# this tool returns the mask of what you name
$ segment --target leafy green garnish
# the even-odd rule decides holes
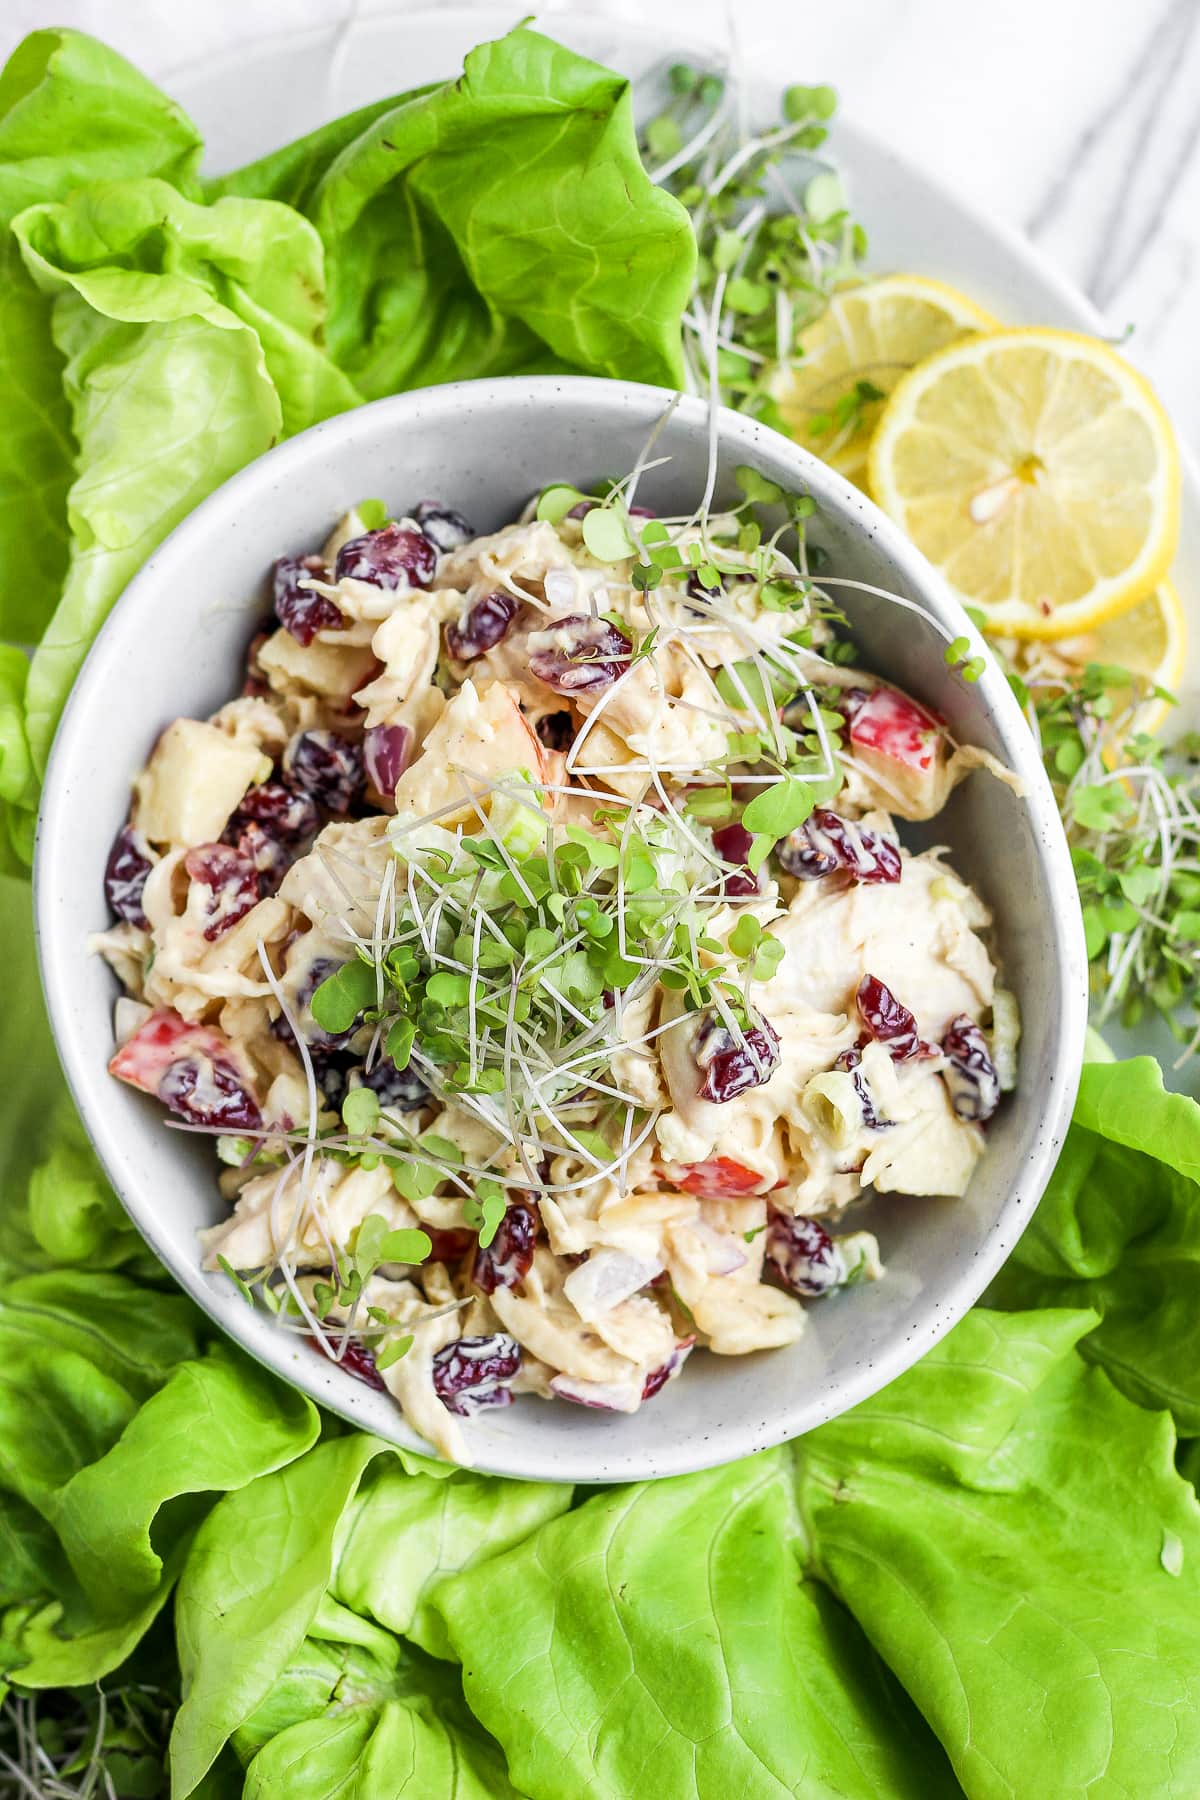
[[[557,484],[544,489],[537,500],[536,515],[538,520],[558,525],[574,507],[588,499],[578,488],[565,484]]]
[[[603,562],[618,562],[626,559],[635,553],[635,547],[625,523],[619,513],[606,506],[595,506],[584,515],[581,528],[584,543],[593,556]]]
[[[1200,774],[1188,739],[1169,750],[1137,729],[1136,709],[1148,696],[1147,683],[1120,667],[1092,664],[1073,674],[1059,662],[1051,675],[1031,674],[1031,684],[1009,674],[1039,736],[1043,757],[1070,842],[1100,1020],[1113,1014],[1130,1027],[1148,1015],[1160,1015],[1190,1052],[1200,1023],[1200,876],[1193,854],[1197,812],[1200,807]]]
[[[342,1118],[347,1130],[352,1136],[368,1137],[379,1121],[380,1105],[377,1094],[367,1086],[350,1088],[342,1104]]]
[[[507,1208],[507,1200],[504,1189],[495,1181],[481,1179],[476,1183],[475,1192],[464,1200],[464,1216],[467,1224],[478,1232],[478,1240],[481,1248],[487,1248],[493,1240]]]
[[[374,1359],[376,1368],[382,1372],[409,1353],[414,1342],[414,1337],[410,1334],[402,1334],[391,1338],[375,1352]]]
[[[322,1030],[335,1034],[349,1031],[364,1009],[376,999],[376,975],[374,967],[368,962],[357,958],[344,964],[321,982],[312,994],[309,1007],[314,1020]]]
[[[746,829],[755,834],[764,834],[777,841],[799,827],[810,815],[816,802],[811,787],[799,777],[785,776],[776,783],[761,790],[745,808],[742,817]]]
[[[720,79],[696,69],[687,82],[674,83],[664,109],[645,126],[643,141],[649,163],[665,164],[663,181],[691,211],[700,249],[693,302],[684,322],[697,386],[706,389],[715,380],[721,400],[771,425],[787,429],[773,390],[776,371],[802,354],[804,329],[824,310],[831,292],[855,276],[866,246],[863,231],[849,215],[839,176],[827,163],[817,160],[836,106],[836,93],[828,85],[794,85],[783,92],[780,125],[747,138]],[[748,466],[736,472],[748,504],[774,504],[785,498],[777,485]],[[864,377],[831,411],[830,424],[871,403],[880,391]]]

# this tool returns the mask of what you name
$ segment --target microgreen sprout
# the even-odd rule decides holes
[[[43,1800],[114,1800],[115,1796],[161,1794],[169,1734],[180,1699],[177,1693],[129,1678],[123,1671],[94,1685],[25,1692],[13,1687],[0,1698],[0,1785],[6,1795]]]
[[[1123,668],[1093,663],[1079,669],[1062,660],[1051,646],[1025,646],[1018,668],[1007,668],[1010,683],[1036,735],[1067,832],[1081,905],[1099,1023],[1114,1017],[1130,1028],[1149,1015],[1160,1015],[1183,1046],[1179,1065],[1200,1050],[1200,738],[1188,734],[1168,748],[1139,728],[1139,710],[1151,699],[1173,701],[1173,696]]]
[[[669,72],[663,104],[643,131],[643,153],[656,181],[671,190],[691,214],[699,250],[695,288],[683,322],[690,387],[778,426],[782,423],[772,391],[776,372],[800,358],[802,335],[839,285],[855,278],[866,248],[864,233],[851,216],[838,171],[822,154],[838,98],[831,87],[794,85],[783,92],[780,123],[752,136],[745,132],[725,79],[710,71],[677,64]],[[877,401],[879,390],[863,379],[831,408],[825,427],[831,438],[849,432],[864,409]]]

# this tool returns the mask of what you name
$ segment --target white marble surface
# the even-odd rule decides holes
[[[1195,319],[1200,308],[1200,0],[1005,0],[1004,6],[963,6],[960,0],[833,0],[822,8],[792,0],[619,0],[574,0],[574,9],[648,22],[651,13],[666,42],[672,30],[722,41],[733,31],[746,58],[779,79],[834,82],[847,110],[915,162],[939,174],[975,204],[1024,229],[1089,293],[1158,385],[1184,434],[1200,441],[1200,360],[1194,352]],[[0,11],[0,53],[5,54],[26,31],[51,22],[77,25],[111,41],[155,77],[278,31],[404,8],[393,0],[6,0]],[[538,22],[552,31],[555,4],[538,8]],[[514,22],[525,7],[513,0]]]

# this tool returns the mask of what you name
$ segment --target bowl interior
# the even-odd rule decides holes
[[[115,981],[85,940],[108,923],[100,882],[109,844],[128,807],[129,785],[160,730],[178,715],[205,716],[238,691],[244,649],[264,608],[264,572],[277,554],[318,545],[338,515],[359,498],[379,494],[395,509],[434,495],[463,510],[481,532],[513,520],[532,492],[552,481],[578,482],[631,468],[669,397],[659,391],[579,378],[545,378],[445,386],[380,402],[318,427],[263,458],[221,489],[164,544],[122,598],[89,657],[61,726],[47,779],[37,857],[39,941],[50,1012],[71,1087],[110,1176],[137,1225],[183,1285],[247,1349],[357,1424],[410,1447],[425,1448],[386,1397],[366,1389],[245,1305],[225,1277],[201,1275],[195,1231],[223,1214],[208,1143],[164,1128],[159,1106],[107,1077]],[[620,1417],[530,1399],[470,1424],[470,1447],[480,1467],[504,1474],[587,1481],[671,1474],[740,1456],[806,1430],[892,1380],[974,1301],[1024,1226],[1042,1190],[1072,1104],[1085,1018],[1085,963],[1065,843],[1021,716],[997,670],[970,688],[946,672],[943,640],[924,618],[865,592],[844,589],[845,606],[866,661],[946,716],[956,736],[994,752],[1028,782],[1026,801],[980,771],[960,787],[934,829],[995,912],[997,952],[1024,1014],[1021,1083],[990,1129],[988,1152],[962,1201],[878,1197],[854,1216],[880,1234],[887,1280],[833,1296],[810,1309],[806,1336],[793,1348],[744,1358],[701,1357],[639,1415]],[[723,414],[717,501],[737,499],[732,469],[746,461],[794,490],[810,490],[821,508],[810,537],[830,553],[830,572],[920,600],[956,632],[970,629],[924,563],[863,496],[772,432]],[[665,513],[691,511],[705,483],[708,415],[701,401],[682,401],[655,446],[671,462],[644,475],[638,498]]]

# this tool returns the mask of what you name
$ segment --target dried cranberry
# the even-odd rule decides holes
[[[423,532],[394,523],[390,523],[377,530],[348,541],[338,552],[334,571],[338,580],[349,577],[389,590],[405,587],[428,588],[437,567],[437,551],[432,541]]]
[[[413,732],[407,725],[398,724],[373,727],[365,732],[363,748],[365,775],[370,784],[379,794],[389,797],[393,796],[396,786],[408,763],[413,743]]]
[[[863,1023],[871,1037],[884,1044],[893,1061],[905,1061],[920,1055],[929,1055],[929,1049],[920,1038],[915,1018],[911,1012],[899,1002],[889,988],[875,977],[868,974],[860,982],[856,996],[858,1010]]]
[[[434,1391],[450,1412],[468,1416],[483,1407],[509,1403],[513,1397],[509,1385],[521,1367],[521,1351],[516,1341],[507,1334],[499,1332],[484,1336],[461,1338],[438,1350],[431,1361]]]
[[[501,1287],[508,1288],[516,1286],[525,1276],[532,1265],[537,1233],[537,1215],[528,1201],[518,1200],[509,1205],[490,1244],[477,1250],[472,1273],[473,1283],[485,1294],[490,1295]]]
[[[323,1097],[332,1108],[339,1111],[349,1090],[351,1073],[361,1066],[355,1057],[337,1050],[327,1051],[312,1043],[309,1048],[316,1083]],[[271,1027],[276,1036],[292,1038],[285,1021],[276,1020]]]
[[[890,1127],[892,1121],[883,1118],[878,1112],[873,1094],[861,1069],[861,1047],[852,1047],[841,1052],[835,1062],[835,1069],[852,1073],[854,1089],[860,1104],[864,1125],[870,1130],[880,1130]]]
[[[565,711],[545,715],[538,720],[536,727],[537,736],[544,746],[552,751],[565,752],[571,747],[575,737],[575,725],[571,714]]]
[[[315,804],[309,795],[281,781],[272,779],[247,789],[231,822],[238,830],[243,822],[252,821],[260,825],[283,843],[296,844],[316,834],[319,826],[319,818]]]
[[[807,1298],[817,1297],[843,1284],[845,1277],[844,1263],[836,1244],[817,1220],[805,1216],[795,1217],[772,1208],[769,1215],[765,1247],[766,1258],[784,1285],[797,1295]]]
[[[981,1028],[967,1015],[961,1014],[952,1021],[940,1045],[948,1064],[942,1072],[955,1113],[962,1119],[972,1122],[982,1122],[993,1116],[999,1106],[1001,1095],[1000,1079]]]
[[[327,1348],[316,1338],[311,1337],[307,1340],[329,1360],[366,1385],[378,1391],[386,1392],[386,1385],[377,1369],[373,1352],[356,1339],[348,1338],[337,1354]]]
[[[280,840],[255,821],[245,821],[232,840],[228,827],[223,840],[232,844],[237,854],[252,864],[257,873],[258,892],[260,898],[276,892],[291,863],[290,853]]]
[[[297,734],[288,744],[283,765],[290,779],[329,812],[343,817],[363,797],[366,779],[362,746],[329,730],[312,730]]]
[[[208,897],[203,904],[203,937],[210,942],[214,941],[244,917],[258,902],[260,895],[258,871],[252,856],[237,848],[222,844],[209,844],[190,849],[185,858],[185,868],[192,882],[208,890]]]
[[[225,1131],[258,1131],[263,1123],[259,1107],[235,1066],[216,1058],[188,1056],[171,1064],[164,1073],[158,1087],[158,1098],[171,1110],[198,1123],[218,1126]]]
[[[781,867],[788,873],[805,880],[819,879],[838,871],[848,874],[855,883],[894,883],[901,879],[902,868],[899,846],[895,841],[868,827],[844,820],[829,809],[817,808],[806,822],[779,844],[776,853]]]
[[[362,1083],[377,1095],[381,1106],[407,1112],[420,1109],[428,1102],[430,1089],[410,1063],[404,1070],[398,1070],[390,1057],[384,1056],[362,1078]]]
[[[437,1228],[423,1223],[423,1227],[431,1241],[431,1261],[447,1264],[458,1262],[476,1243],[476,1234],[465,1228]]]
[[[672,1379],[678,1374],[691,1351],[695,1341],[694,1337],[677,1342],[674,1349],[666,1361],[648,1374],[643,1385],[641,1399],[645,1401],[653,1397]]]
[[[823,844],[807,830],[807,822],[776,845],[776,857],[783,871],[801,880],[818,880],[837,873],[842,865],[838,851],[826,840]]]
[[[420,527],[423,534],[441,553],[448,553],[460,548],[475,536],[474,529],[462,514],[433,500],[421,500],[413,510],[411,516]]]
[[[282,557],[274,565],[272,581],[275,613],[284,629],[300,644],[307,647],[319,631],[341,629],[345,623],[344,615],[333,601],[300,583],[309,578],[327,579],[328,570],[319,556],[307,556],[302,558]]]
[[[464,662],[483,654],[502,641],[510,629],[519,607],[515,597],[502,591],[495,591],[484,596],[472,604],[456,623],[449,623],[445,629],[446,650],[455,661]]]
[[[744,1092],[766,1083],[780,1064],[780,1041],[773,1028],[761,1014],[752,1013],[740,1044],[714,1011],[704,1014],[695,1039],[695,1057],[702,1074],[699,1092],[701,1098],[718,1103],[726,1103]]]
[[[725,862],[734,866],[732,872],[724,877],[723,892],[727,898],[734,899],[757,897],[761,891],[759,877],[749,869],[748,860],[752,843],[751,833],[739,822],[735,822],[715,830],[712,835],[713,847]]]
[[[111,848],[104,873],[104,892],[110,911],[118,918],[142,928],[148,923],[143,906],[143,895],[145,883],[154,861],[147,840],[128,823],[118,833]]]
[[[608,620],[588,615],[568,615],[552,621],[545,629],[530,634],[530,672],[559,694],[570,695],[610,685],[617,680],[627,666],[632,655],[632,641]]]

